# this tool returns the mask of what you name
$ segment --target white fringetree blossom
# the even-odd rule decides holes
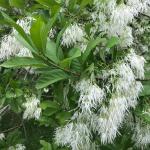
[[[14,29],[13,29],[10,34],[6,35],[2,38],[0,49],[0,61],[2,61],[6,59],[8,59],[13,56],[24,57],[32,57],[32,55],[31,51],[26,48],[16,39],[15,34],[18,34],[16,30]],[[31,24],[33,19],[30,17],[26,18],[24,18],[17,21],[17,24],[21,26],[25,31],[28,35],[30,30]]]
[[[4,133],[0,133],[0,140],[4,140],[5,138],[5,134]]]
[[[79,19],[80,13],[75,16],[67,10],[71,9],[71,0],[65,0],[63,5],[59,12],[61,14],[72,17],[71,22],[66,28],[61,37],[57,37],[59,28],[55,27],[51,28],[48,33],[49,40],[55,40],[57,41],[52,50],[57,50],[55,51],[46,52],[46,44],[44,51],[38,55],[39,60],[42,61],[42,66],[49,58],[51,63],[46,63],[46,66],[51,65],[53,67],[44,69],[46,70],[46,78],[44,75],[44,80],[49,78],[55,80],[50,83],[64,79],[61,75],[56,73],[58,79],[54,79],[55,71],[64,71],[79,76],[74,71],[70,71],[67,67],[71,65],[72,58],[74,59],[73,63],[78,65],[78,61],[75,59],[79,54],[84,56],[88,55],[91,47],[94,58],[89,58],[91,62],[91,66],[88,66],[81,77],[74,81],[69,80],[69,83],[73,89],[75,96],[78,95],[76,101],[76,108],[69,112],[73,112],[73,116],[68,120],[66,120],[66,124],[57,128],[56,127],[54,139],[56,144],[63,147],[66,146],[74,150],[95,150],[100,148],[96,141],[98,139],[102,145],[113,143],[116,137],[121,134],[120,129],[129,113],[130,109],[135,109],[138,104],[139,94],[143,91],[143,86],[140,80],[144,80],[144,66],[146,62],[145,58],[143,56],[139,55],[135,45],[137,40],[135,36],[144,32],[146,30],[139,27],[135,20],[140,14],[148,11],[150,3],[150,0],[93,0],[89,9],[84,8],[83,14]],[[14,56],[34,58],[34,56],[29,49],[22,45],[17,38],[18,32],[14,28],[10,33],[2,37],[0,49],[0,60],[1,62]],[[124,54],[111,63],[108,56],[108,66],[99,65],[97,58],[101,55],[101,49],[110,54],[110,48],[105,42],[100,45],[94,43],[98,41],[89,44],[89,40],[94,40],[97,36],[109,38],[114,37],[118,39],[117,47],[115,49]],[[42,114],[42,108],[39,107],[41,102],[40,98],[33,94],[32,96],[25,95],[26,101],[21,105],[24,109],[23,115],[23,119],[34,119],[39,121]],[[132,139],[137,147],[144,147],[150,144],[150,126],[143,123],[138,120],[132,128],[133,132]],[[31,17],[26,17],[16,21],[16,23],[21,26],[27,35],[30,35],[30,29],[35,19]],[[77,53],[62,60],[62,58],[57,59],[57,52],[63,53],[63,51],[68,51],[74,48],[79,48],[81,52]],[[9,150],[26,150],[25,146],[21,144],[17,144],[17,145],[9,147]],[[44,93],[48,94],[52,91],[52,97],[56,98],[60,94],[58,93],[55,97],[55,92],[47,87],[43,89]],[[49,76],[48,72],[51,68],[55,69],[53,75]],[[144,52],[149,50],[145,45],[141,45]],[[1,132],[0,136],[0,140],[2,140],[6,137]],[[142,113],[150,115],[150,111],[147,110]],[[86,66],[89,62],[83,62],[82,67]],[[86,31],[87,25],[91,26],[89,31]],[[133,27],[134,23],[137,28],[136,33]],[[98,45],[92,50],[93,44]],[[58,91],[61,93],[69,92],[64,90],[65,91]],[[60,38],[60,47],[59,44],[59,38]],[[38,72],[43,71],[39,69]],[[94,64],[95,59],[97,62]],[[56,105],[53,105],[54,109]]]
[[[41,113],[41,108],[39,107],[40,101],[34,94],[32,97],[28,97],[27,96],[26,101],[27,102],[23,103],[23,106],[25,109],[23,116],[23,119],[30,119],[35,118],[37,121],[40,117]]]
[[[75,23],[71,25],[70,25],[65,31],[62,37],[62,45],[68,47],[72,46],[78,42],[84,41],[83,40],[84,36],[84,32],[81,26]]]
[[[7,149],[10,150],[25,150],[27,148],[22,144],[16,144],[15,146],[11,146]]]
[[[150,142],[150,126],[148,125],[146,125],[141,121],[137,119],[138,120],[133,129],[133,133],[134,132],[132,136],[132,139],[135,143],[135,147],[141,148],[143,149],[147,147]]]
[[[97,146],[89,139],[93,139],[91,132],[98,133],[102,144],[113,143],[114,140],[119,133],[119,129],[121,126],[130,108],[135,108],[138,102],[137,100],[139,96],[139,94],[143,89],[142,83],[136,79],[144,79],[144,67],[145,61],[144,57],[140,56],[136,54],[136,49],[130,49],[126,56],[120,61],[114,64],[111,70],[105,70],[104,79],[108,81],[106,85],[100,86],[96,84],[93,80],[89,79],[83,79],[77,83],[75,87],[76,91],[80,94],[78,102],[78,111],[74,115],[70,121],[65,127],[61,127],[57,129],[55,135],[56,143],[62,146],[66,145],[70,147],[74,150],[78,150],[83,149],[87,150],[91,149],[91,145],[94,145],[93,150]],[[97,33],[103,32],[107,34],[109,37],[113,36],[117,36],[120,40],[120,47],[125,48],[133,45],[134,39],[132,32],[132,28],[129,24],[133,22],[135,17],[140,13],[146,11],[150,1],[129,0],[125,3],[117,4],[116,0],[108,0],[104,1],[94,0],[94,12],[90,13],[92,19],[91,23],[94,23],[94,25],[91,29],[91,36],[93,36]],[[82,40],[83,35],[83,31],[75,26],[72,26],[67,28],[63,36],[62,41],[62,45],[70,46]],[[138,131],[134,137],[134,139],[138,138],[137,143],[146,144],[150,141],[146,141],[146,137],[150,136],[149,132],[147,133],[140,133],[143,131]],[[83,123],[88,126],[83,128]],[[75,133],[79,133],[77,138]],[[105,103],[109,100],[108,104]],[[90,142],[90,146],[86,146],[89,144]],[[88,142],[85,144],[86,140]]]

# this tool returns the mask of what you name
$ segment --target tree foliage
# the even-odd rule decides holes
[[[150,106],[149,102],[150,94],[150,59],[149,55],[150,41],[150,31],[149,0],[142,1],[137,0],[54,0],[0,0],[0,77],[1,81],[0,88],[0,149],[5,150],[33,150],[37,149],[42,150],[89,150],[102,149],[106,150],[149,149],[150,139]]]

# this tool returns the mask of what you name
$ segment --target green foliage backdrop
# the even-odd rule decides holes
[[[149,149],[150,139],[150,105],[150,54],[149,50],[150,46],[150,17],[148,12],[143,11],[138,13],[126,26],[132,27],[132,32],[133,40],[129,41],[124,47],[124,45],[129,39],[128,35],[110,34],[102,29],[105,25],[101,17],[99,21],[92,19],[92,15],[98,8],[107,16],[106,22],[111,24],[111,17],[109,17],[109,10],[101,9],[102,4],[112,2],[107,0],[99,0],[100,5],[99,7],[96,0],[4,0],[0,0],[0,39],[1,43],[0,54],[0,115],[0,150],[24,150],[25,148],[28,150],[67,150],[71,149],[76,150],[92,150],[96,149],[109,150]],[[87,125],[90,129],[89,118],[93,114],[100,115],[103,106],[109,107],[112,99],[117,90],[115,86],[118,80],[120,74],[109,72],[115,68],[126,59],[132,50],[135,49],[137,58],[142,59],[140,64],[145,57],[145,78],[141,77],[142,71],[138,74],[135,66],[133,73],[136,74],[134,78],[135,83],[139,82],[143,84],[142,91],[138,92],[136,98],[138,102],[135,107],[128,107],[125,111],[124,121],[120,121],[115,137],[103,141],[102,134],[97,129],[90,131],[90,141],[86,143],[84,140],[85,136],[79,133],[79,142],[75,147],[73,144],[77,139],[71,143],[64,135],[67,141],[63,143],[57,136],[57,129],[65,127],[73,122],[72,130],[78,128],[78,123]],[[88,86],[81,88],[75,86],[83,80],[89,79],[91,84],[95,87],[94,93],[96,93],[96,89],[100,90],[99,87],[103,89],[105,94],[103,103],[95,102],[92,107],[85,104],[85,111],[83,102],[79,100],[88,95],[87,91],[82,93]],[[133,140],[134,128],[139,122],[144,126],[149,134],[148,141],[144,146],[135,146],[138,144]],[[120,0],[115,1],[118,8],[124,5],[128,5],[128,1]],[[131,91],[131,95],[130,100],[133,95],[131,87],[127,91]],[[122,99],[119,107],[121,108],[123,101]],[[84,126],[82,132],[86,132]],[[147,0],[148,6],[148,10],[150,4]],[[126,80],[123,85],[126,87]],[[130,73],[128,78],[132,78]],[[63,136],[61,132],[59,137]],[[99,96],[103,95],[102,91]],[[92,98],[97,94],[93,94]],[[113,113],[109,110],[109,114]],[[90,146],[86,147],[90,142]],[[3,138],[2,134],[6,135]]]

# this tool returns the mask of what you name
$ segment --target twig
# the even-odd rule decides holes
[[[27,134],[26,130],[23,119],[21,118],[22,125],[24,132],[26,140],[27,138]]]
[[[147,79],[135,79],[138,81],[150,81],[150,78],[145,78]]]
[[[16,129],[21,127],[23,125],[21,124],[16,126],[3,131],[2,132],[2,133],[6,133]]]
[[[150,16],[146,14],[142,13],[140,13],[140,14],[149,18],[150,18]]]

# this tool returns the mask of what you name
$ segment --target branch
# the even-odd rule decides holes
[[[150,78],[145,78],[147,79],[135,79],[138,81],[150,81]]]
[[[2,132],[2,133],[6,133],[16,129],[21,127],[23,125],[21,124],[20,124],[16,126],[3,131]]]
[[[150,16],[146,14],[142,13],[139,13],[142,15],[146,17],[150,18]]]

